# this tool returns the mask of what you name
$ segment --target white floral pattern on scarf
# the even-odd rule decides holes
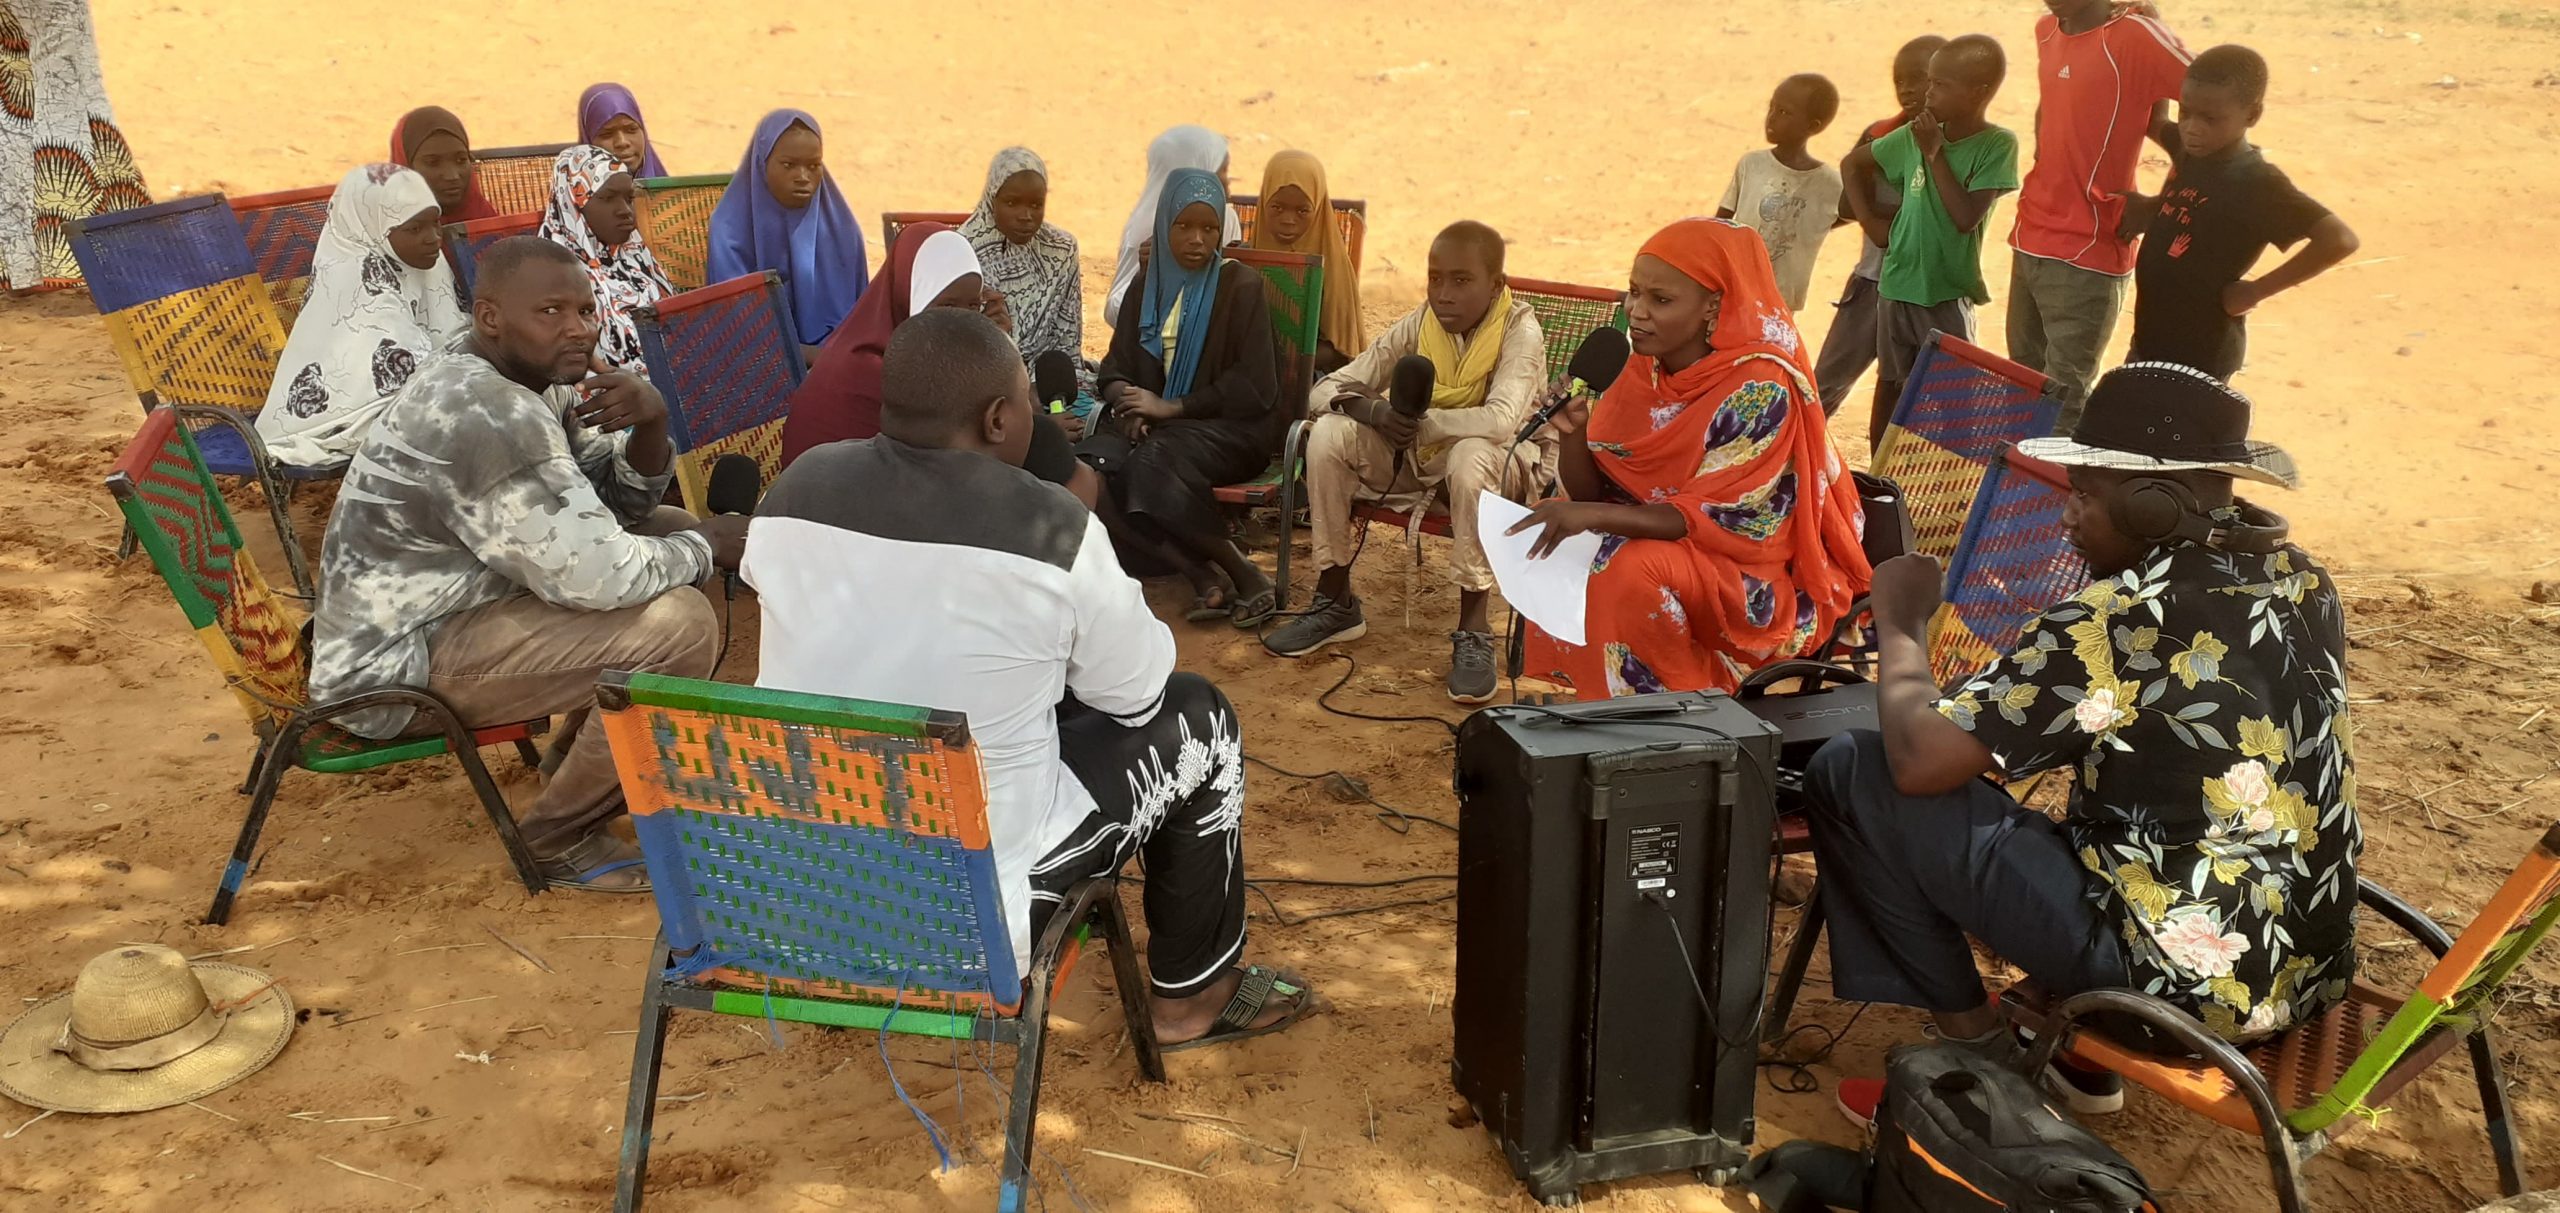
[[[583,213],[585,205],[615,177],[628,172],[618,159],[601,148],[582,144],[565,149],[554,159],[552,195],[539,229],[539,235],[578,254],[594,289],[601,330],[597,349],[604,361],[617,368],[640,370],[643,356],[631,312],[674,293],[673,287],[636,228],[624,242],[608,249],[594,234]]]

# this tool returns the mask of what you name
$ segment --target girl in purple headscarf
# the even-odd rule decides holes
[[[786,109],[769,113],[758,125],[752,142],[710,219],[707,276],[711,283],[770,270],[784,274],[798,337],[804,346],[817,347],[851,311],[868,284],[864,237],[857,221],[824,167],[822,140],[815,119],[803,111]]]
[[[653,146],[635,96],[621,84],[608,82],[588,86],[579,100],[579,143],[601,147],[613,154],[636,179],[669,176]]]

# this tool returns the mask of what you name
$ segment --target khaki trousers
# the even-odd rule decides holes
[[[1488,488],[1516,501],[1531,492],[1541,450],[1534,442],[1521,444],[1512,452],[1510,476],[1502,475],[1504,447],[1479,437],[1458,440],[1416,467],[1409,452],[1404,460],[1380,433],[1342,414],[1325,413],[1314,421],[1307,444],[1306,467],[1314,556],[1320,570],[1348,565],[1353,555],[1352,512],[1355,497],[1384,498],[1421,495],[1445,487],[1454,547],[1450,559],[1452,579],[1464,591],[1489,591],[1495,583],[1477,532],[1478,492]]]
[[[552,716],[564,717],[554,745],[562,756],[531,811],[518,818],[524,839],[537,858],[557,855],[621,809],[620,784],[601,724],[589,719],[597,678],[614,668],[702,679],[711,672],[720,639],[713,609],[701,590],[683,585],[644,604],[603,612],[552,605],[526,591],[453,616],[439,625],[430,639],[429,688],[452,704],[466,726],[475,728]],[[692,516],[668,506],[633,530],[659,536],[692,526]]]

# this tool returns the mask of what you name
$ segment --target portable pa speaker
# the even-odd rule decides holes
[[[1533,1195],[1550,1204],[1573,1203],[1582,1184],[1690,1168],[1710,1183],[1726,1183],[1746,1159],[1752,1136],[1756,1051],[1766,966],[1777,730],[1720,693],[1676,693],[1547,708],[1501,707],[1478,712],[1461,728],[1455,767],[1460,816],[1454,1079]]]

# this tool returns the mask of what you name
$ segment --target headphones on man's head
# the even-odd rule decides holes
[[[2243,519],[2234,525],[2222,525],[2207,512],[2187,485],[2164,477],[2133,477],[2123,482],[2108,498],[2108,510],[2117,527],[2129,536],[2153,548],[2183,542],[2215,550],[2259,555],[2272,554],[2286,539],[2290,526],[2283,518],[2253,506],[2243,505]]]

